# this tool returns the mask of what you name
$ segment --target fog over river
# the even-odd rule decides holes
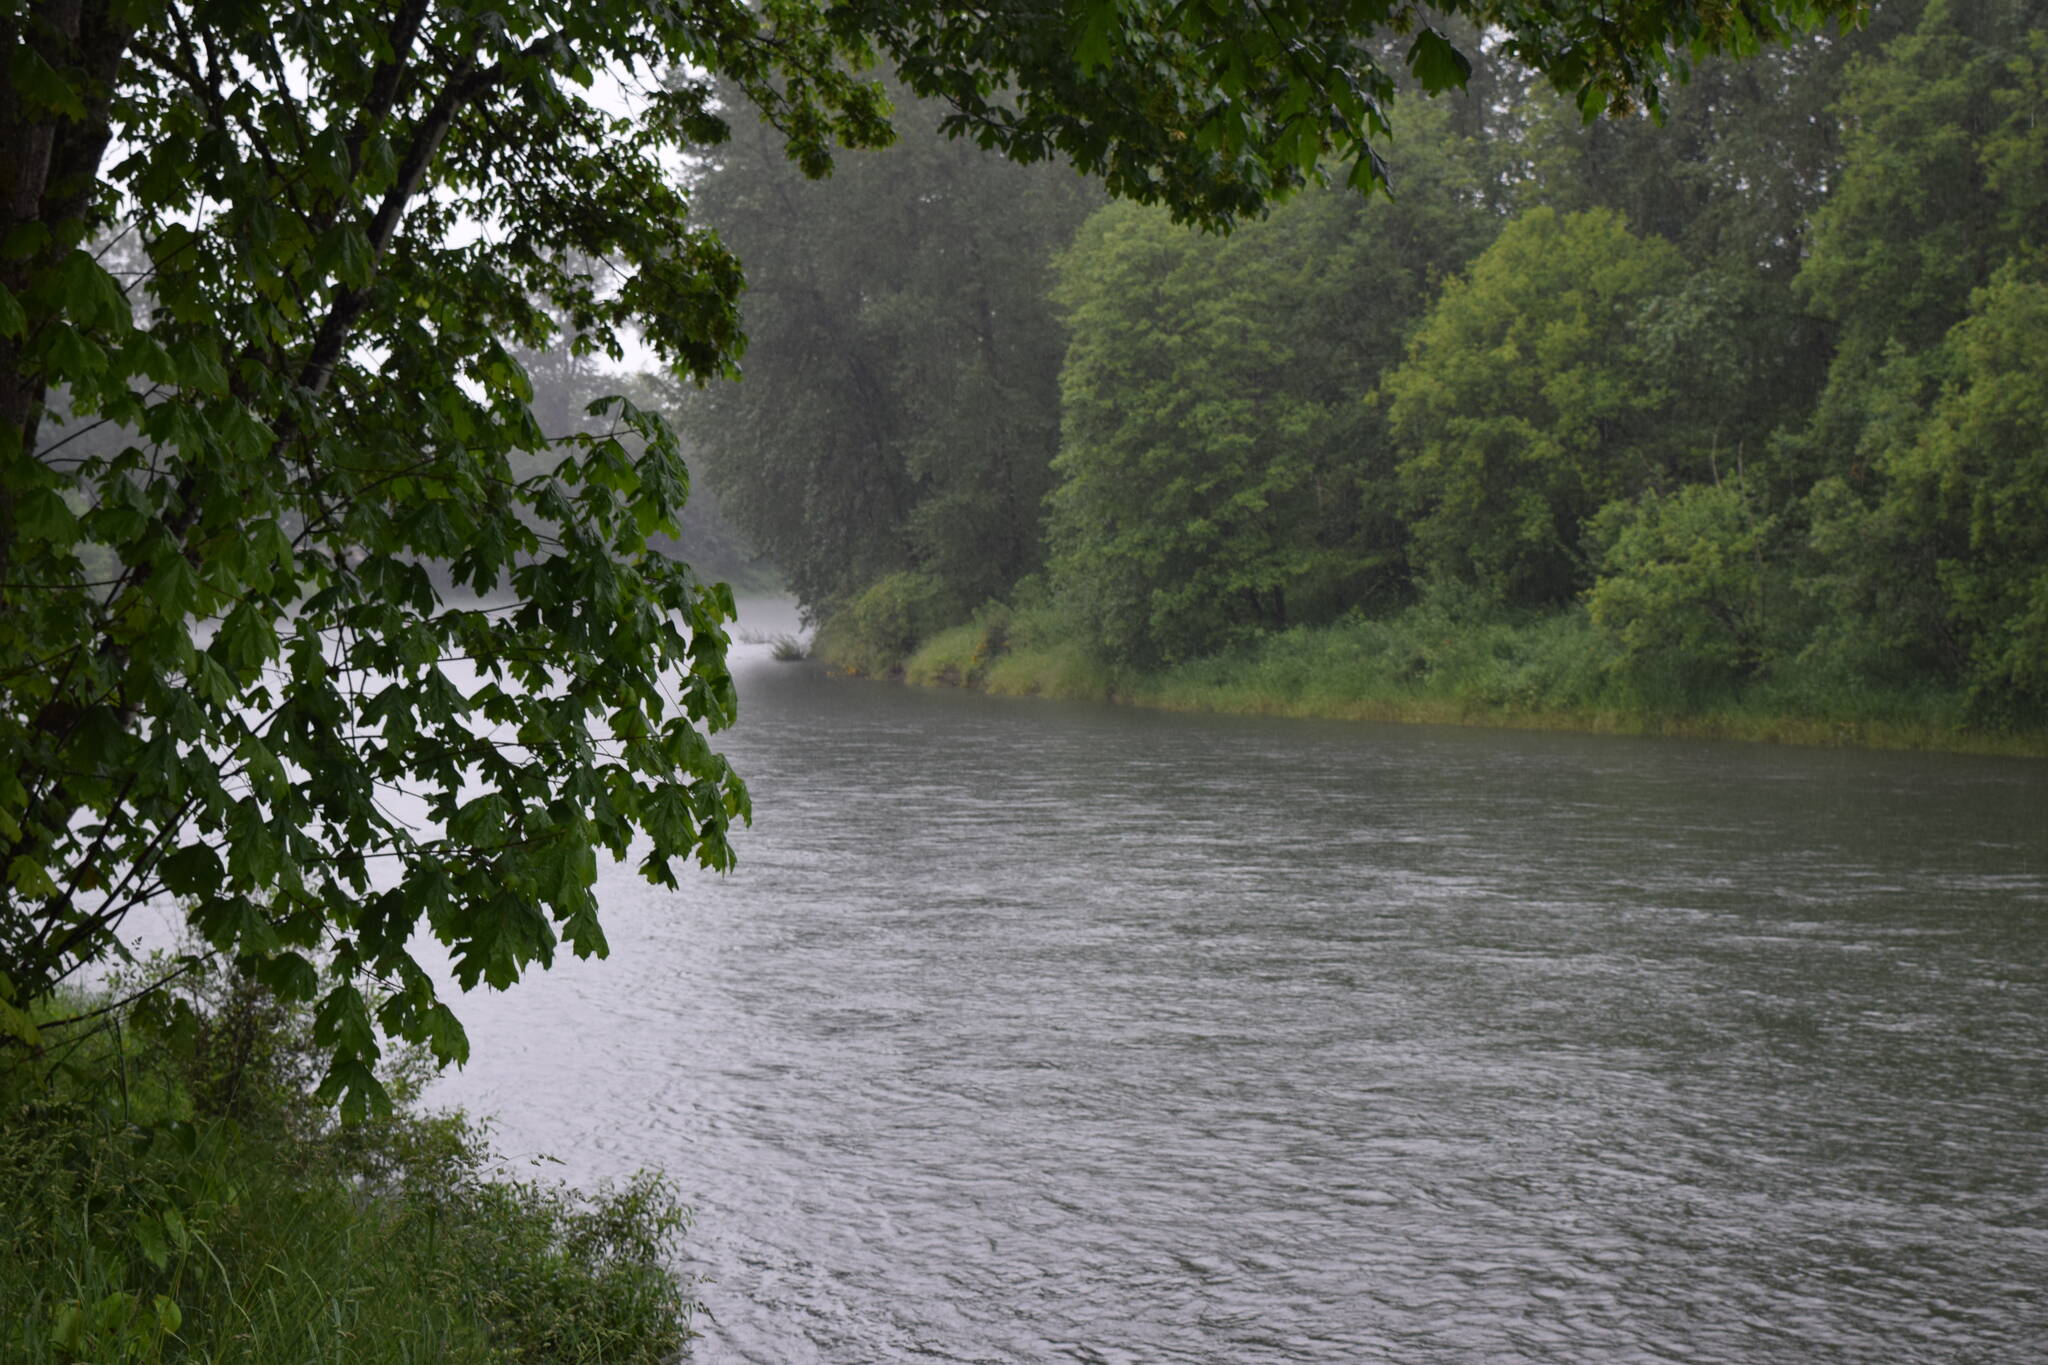
[[[560,964],[508,994],[466,997],[475,1060],[435,1095],[493,1115],[507,1155],[552,1154],[575,1181],[664,1167],[698,1210],[686,1263],[710,1312],[696,1362],[802,1362],[2014,1362],[2048,1358],[2048,763],[1702,743],[1201,717],[926,691],[832,677],[736,646],[744,720],[724,742],[757,800],[737,872],[660,892],[620,865],[603,873],[610,961]],[[781,604],[748,604],[743,629],[780,629]]]

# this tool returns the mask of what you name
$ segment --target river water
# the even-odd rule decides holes
[[[609,962],[563,964],[508,993],[465,1000],[476,1058],[439,1096],[498,1116],[498,1146],[583,1182],[658,1165],[696,1206],[687,1266],[709,1311],[696,1362],[2012,1362],[2048,1355],[2048,764],[1472,730],[1181,717],[1103,706],[1007,700],[832,678],[737,647],[744,721],[725,743],[757,798],[738,873],[660,893],[621,867],[606,873]]]

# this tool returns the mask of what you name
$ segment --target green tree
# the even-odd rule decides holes
[[[843,157],[829,181],[811,181],[784,157],[773,128],[743,126],[695,181],[694,208],[746,262],[749,346],[745,382],[695,393],[685,409],[685,427],[723,501],[758,545],[784,569],[797,596],[812,608],[842,605],[869,584],[897,571],[935,575],[967,607],[1001,594],[1042,560],[1041,510],[1057,435],[1058,328],[1049,305],[1050,260],[1101,195],[1064,166],[1017,167],[936,132],[941,108],[898,91],[899,141],[884,152]]]
[[[630,322],[671,365],[701,380],[731,372],[738,347],[738,266],[716,239],[689,226],[663,158],[725,137],[710,78],[725,77],[781,131],[799,165],[822,174],[835,144],[877,144],[889,136],[879,89],[852,72],[884,56],[914,92],[950,102],[949,128],[1025,161],[1060,154],[1125,194],[1215,224],[1253,213],[1339,152],[1371,180],[1390,79],[1356,39],[1416,17],[1407,7],[1072,5],[1050,24],[1038,8],[954,9],[893,0],[676,6],[347,0],[287,13],[226,1],[6,0],[0,17],[0,755],[0,1028],[33,1039],[20,1002],[115,951],[123,915],[151,897],[179,897],[202,939],[292,999],[316,999],[315,1033],[333,1057],[323,1087],[356,1111],[375,1100],[379,1030],[463,1054],[461,1027],[408,945],[424,929],[451,947],[460,984],[504,986],[558,949],[603,951],[593,887],[601,851],[668,882],[681,858],[723,867],[747,793],[705,737],[735,713],[723,649],[730,594],[644,549],[649,535],[673,530],[687,487],[667,423],[629,402],[607,406],[622,435],[574,435],[549,473],[515,478],[510,458],[546,445],[509,344],[544,345],[556,314],[606,352]],[[1542,5],[1470,1],[1449,6],[1595,105],[1655,99],[1655,80],[1692,45],[1743,46],[1850,0]],[[61,389],[74,418],[133,433],[114,454],[72,455],[42,437],[45,405]],[[599,73],[705,72],[634,93],[635,115],[615,116],[585,94]],[[144,247],[146,277],[116,279],[88,248],[119,219]],[[1457,83],[1463,58],[1426,28],[1409,59],[1432,88]],[[490,610],[440,599],[423,564],[436,560],[463,589],[511,596]],[[416,828],[386,808],[399,791],[423,800],[429,823]]]
[[[1688,82],[1669,91],[1661,124],[1646,117],[1586,122],[1570,104],[1538,90],[1517,103],[1526,112],[1527,198],[1563,213],[1605,209],[1620,213],[1637,232],[1670,240],[1686,259],[1692,303],[1710,305],[1721,317],[1717,341],[1681,374],[1694,392],[1682,401],[1691,410],[1716,416],[1709,438],[1727,461],[1742,459],[1752,474],[1775,479],[1780,496],[1797,497],[1803,470],[1766,467],[1775,432],[1804,427],[1826,376],[1833,345],[1830,325],[1811,314],[1790,284],[1810,251],[1812,219],[1841,175],[1842,131],[1830,111],[1843,94],[1847,68],[1917,21],[1918,0],[1889,0],[1860,31],[1816,33],[1747,61],[1715,59],[1699,63]]]
[[[2026,505],[2025,408],[2038,377],[2023,329],[2044,248],[2042,209],[2048,202],[2048,38],[2031,6],[1999,0],[1977,6],[1930,0],[1914,25],[1851,67],[1841,103],[1846,153],[1839,186],[1818,214],[1798,289],[1839,336],[1825,391],[1801,440],[1787,443],[1815,484],[1806,502],[1812,540],[1811,587],[1824,613],[1813,656],[1869,674],[1969,683],[1987,714],[2040,704],[2027,641],[2032,554],[2011,510]]]
[[[1858,446],[1889,393],[1911,380],[1886,369],[1897,355],[1915,356],[1935,346],[1969,308],[1972,291],[1985,285],[2006,260],[2044,246],[2042,207],[2048,203],[2048,148],[2042,119],[2048,46],[2035,6],[2020,0],[1930,0],[1915,28],[1851,64],[1838,108],[1845,151],[1838,182],[1815,216],[1809,254],[1796,280],[1807,305],[1836,328],[1835,353],[1804,458],[1811,477],[1867,478],[1872,468]]]
[[[1683,307],[1684,261],[1668,242],[1634,236],[1618,216],[1602,211],[1568,215],[1537,207],[1509,225],[1463,277],[1450,281],[1416,334],[1408,359],[1383,384],[1414,541],[1411,553],[1417,572],[1475,583],[1508,604],[1564,603],[1591,583],[1590,564],[1580,540],[1585,523],[1604,504],[1650,489],[1669,488],[1709,472],[1710,446],[1674,397],[1701,333],[1711,338],[1714,312]]]
[[[1943,614],[1940,630],[1962,660],[1978,706],[1988,714],[2039,716],[2048,704],[2048,284],[2011,268],[1973,298],[1970,314],[1947,336],[1940,355],[1940,393],[1921,422],[1901,429],[1877,454],[1885,488],[1873,520],[1902,551],[1898,563],[1929,563]]]
[[[1304,196],[1224,239],[1193,234],[1144,209],[1114,205],[1092,219],[1061,263],[1058,293],[1071,335],[1061,379],[1063,427],[1051,524],[1054,578],[1090,640],[1110,658],[1148,664],[1212,652],[1257,630],[1328,619],[1352,607],[1386,601],[1406,583],[1393,463],[1381,415],[1360,400],[1393,362],[1441,277],[1463,266],[1499,222],[1482,207],[1486,182],[1440,106],[1410,113],[1393,164],[1401,192],[1390,204],[1332,192]]]
[[[1636,501],[1611,503],[1594,518],[1589,537],[1599,549],[1598,576],[1585,597],[1592,620],[1619,643],[1621,665],[1636,675],[1663,681],[1678,676],[1690,689],[1750,679],[1769,661],[1775,627],[1774,610],[1783,611],[1774,554],[1778,520],[1759,511],[1752,496],[1736,481],[1687,486],[1666,495],[1649,492]]]

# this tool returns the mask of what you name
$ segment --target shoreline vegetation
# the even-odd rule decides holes
[[[927,687],[961,687],[999,696],[1111,702],[1168,711],[1397,724],[1424,724],[2037,758],[2048,757],[2048,729],[1972,723],[1969,696],[1959,688],[1900,686],[1794,668],[1748,685],[1637,673],[1581,610],[1516,614],[1436,596],[1383,620],[1355,619],[1269,634],[1235,651],[1144,671],[1102,664],[1049,605],[1018,609],[991,603],[966,623],[922,633],[878,632],[856,612],[825,620],[815,638],[811,654],[833,671]]]
[[[760,275],[805,280],[804,306],[757,315],[746,384],[705,394],[682,417],[739,530],[783,567],[832,664],[860,673],[1184,709],[2048,755],[2048,197],[2048,35],[2033,4],[1882,0],[1861,25],[1795,38],[1783,62],[1702,60],[1653,119],[1595,120],[1492,48],[1462,96],[1403,101],[1385,202],[1309,185],[1224,235],[1197,235],[1156,209],[1089,198],[1056,176],[958,163],[964,147],[907,125],[900,151],[802,188],[775,149],[737,144],[701,186],[699,202]],[[924,205],[914,234],[900,228],[904,200]]]
[[[670,1266],[686,1216],[665,1178],[647,1173],[590,1195],[506,1172],[489,1150],[487,1126],[458,1113],[422,1110],[418,1093],[434,1069],[424,1054],[402,1056],[385,1077],[393,1112],[346,1124],[312,1094],[322,1064],[311,1013],[211,967],[184,979],[200,984],[169,1008],[128,1008],[64,1026],[105,1006],[105,998],[60,994],[0,1019],[31,1046],[0,1058],[0,1360],[26,1365],[326,1362],[351,1365],[652,1365],[677,1360],[691,1338],[692,1301]]]

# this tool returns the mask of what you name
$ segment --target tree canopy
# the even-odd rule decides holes
[[[882,576],[899,571],[938,575],[970,606],[1007,590],[1040,559],[1039,512],[1058,435],[1057,380],[1062,338],[1048,300],[1050,260],[1101,194],[1063,166],[1018,166],[936,133],[944,106],[910,97],[894,89],[899,141],[885,152],[842,157],[830,180],[811,181],[786,159],[772,128],[741,125],[695,176],[693,208],[746,263],[748,350],[744,383],[709,386],[685,404],[683,426],[710,482],[786,575],[790,589],[817,609],[842,601]]]
[[[380,1031],[462,1057],[463,1031],[410,945],[425,930],[450,948],[459,984],[504,986],[557,951],[604,952],[594,888],[600,853],[668,883],[684,859],[724,868],[747,790],[707,739],[736,713],[723,651],[732,595],[647,547],[675,529],[688,479],[666,421],[622,397],[594,405],[607,427],[547,430],[516,352],[548,343],[563,319],[579,350],[618,357],[630,326],[679,374],[702,381],[733,373],[741,349],[739,265],[718,237],[692,224],[673,155],[725,141],[733,120],[764,117],[807,175],[892,136],[877,62],[917,95],[945,102],[944,128],[1020,161],[1061,156],[1123,195],[1217,227],[1254,215],[1338,156],[1358,186],[1378,179],[1394,75],[1368,40],[1394,35],[1411,76],[1429,91],[1460,84],[1470,61],[1415,5],[1210,2],[956,7],[905,0],[699,4],[338,0],[283,12],[237,0],[7,0],[0,17],[0,685],[0,1032],[34,1045],[23,1002],[111,954],[134,906],[174,897],[203,941],[291,998],[314,1000],[328,1093],[352,1111],[374,1102]],[[1660,82],[1703,51],[1748,51],[1797,25],[1856,12],[1855,0],[1459,0],[1435,9],[1476,23],[1499,52],[1544,73],[1589,111],[1658,108]],[[622,79],[634,112],[614,112],[590,90]]]
[[[1536,604],[1564,601],[1590,581],[1580,528],[1604,503],[1671,480],[1701,454],[1671,410],[1672,379],[1699,359],[1686,343],[1653,345],[1654,302],[1682,275],[1677,250],[1661,239],[1637,237],[1616,215],[1603,211],[1564,215],[1542,206],[1510,223],[1464,277],[1450,282],[1419,328],[1408,359],[1384,381],[1420,569],[1473,580],[1505,601]]]
[[[1115,205],[1093,217],[1061,259],[1057,292],[1070,336],[1061,380],[1062,431],[1051,510],[1051,570],[1076,616],[1109,657],[1146,665],[1213,652],[1254,632],[1331,614],[1333,605],[1384,601],[1405,568],[1393,455],[1380,414],[1357,400],[1400,355],[1407,330],[1438,278],[1462,267],[1490,229],[1486,214],[1461,212],[1483,193],[1477,174],[1442,146],[1443,110],[1413,110],[1392,163],[1404,191],[1388,204],[1333,190],[1305,195],[1223,240],[1194,236],[1140,205]]]

